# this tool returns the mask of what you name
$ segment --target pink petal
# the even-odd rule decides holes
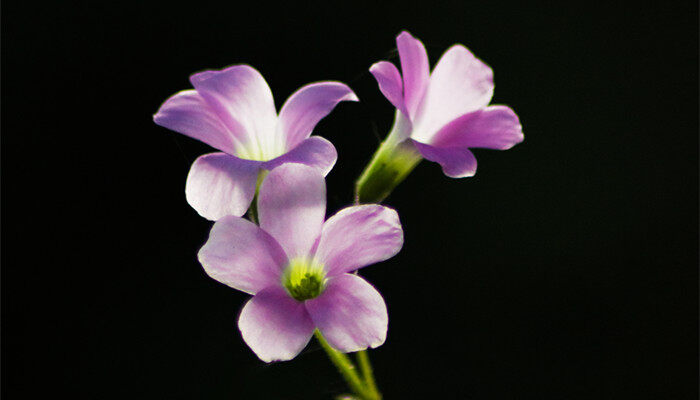
[[[449,123],[438,132],[433,139],[432,144],[439,147],[459,147],[484,148],[506,150],[523,141],[524,137],[518,117],[513,110],[506,106],[491,106],[484,109],[463,115]]]
[[[306,308],[317,327],[331,346],[343,352],[350,352],[362,350],[369,347],[374,348],[383,344],[386,338],[388,323],[388,318],[386,306],[382,297],[373,286],[357,275],[349,274],[344,274],[329,279],[328,285],[324,291],[318,298],[306,301]]]
[[[294,148],[285,154],[279,157],[264,163],[263,168],[271,170],[285,163],[298,163],[319,169],[324,176],[328,174],[334,166],[337,159],[337,151],[331,142],[319,136],[312,136],[304,140]]]
[[[208,240],[198,253],[198,258],[207,274],[214,279],[238,290],[253,294],[271,285],[280,285],[280,276],[288,261],[282,249],[272,237],[250,221],[239,217],[227,216],[216,222],[212,228]]]
[[[194,90],[186,90],[178,93],[166,100],[153,117],[156,124],[201,141],[219,150],[233,154],[235,149],[234,139],[216,113],[209,107],[201,96]]]
[[[436,162],[440,164],[445,175],[449,177],[456,178],[469,177],[474,175],[477,167],[477,163],[473,153],[466,148],[448,148],[438,147],[421,143],[413,140],[414,144],[424,158]]]
[[[377,81],[380,90],[388,100],[408,118],[410,117],[406,109],[404,101],[402,77],[394,64],[386,61],[381,61],[374,64],[370,67],[370,71]]]
[[[260,359],[266,362],[290,360],[300,353],[309,341],[315,328],[313,323],[303,303],[297,301],[290,297],[281,286],[271,286],[262,290],[246,303],[237,322],[243,338],[246,343]]]
[[[211,153],[198,157],[193,164],[188,175],[185,190],[186,198],[188,202],[201,216],[210,220],[216,220],[227,215],[241,216],[246,212],[255,194],[256,184],[260,163],[247,160],[242,160],[224,153]]]
[[[397,36],[397,46],[399,54],[403,76],[404,88],[404,96],[406,107],[412,119],[422,100],[429,82],[429,65],[427,53],[422,43],[405,31]]]
[[[302,257],[308,256],[321,230],[325,215],[326,199],[326,189],[323,175],[318,169],[295,163],[289,163],[276,168],[270,172],[263,182],[259,190],[258,207],[258,214],[261,228],[272,235],[284,249],[289,258]]]
[[[260,73],[249,65],[237,65],[221,70],[200,72],[191,76],[190,81],[198,92],[219,116],[228,128],[243,144],[251,153],[268,155],[273,150],[280,138],[276,133],[277,116],[272,94],[268,85]]]
[[[286,140],[287,148],[293,148],[303,140],[309,137],[317,123],[331,112],[340,101],[359,101],[357,97],[349,87],[343,83],[327,81],[309,84],[299,89],[288,98],[280,111],[278,128],[281,134]]]
[[[455,45],[446,51],[433,70],[423,103],[415,121],[416,130],[411,137],[424,143],[429,142],[433,135],[447,123],[464,114],[486,107],[492,98],[494,86],[492,70],[462,45]]]
[[[325,267],[329,276],[347,272],[388,259],[398,253],[403,244],[403,233],[397,212],[390,208],[373,204],[348,207],[338,212],[324,223],[317,251],[315,257]]]

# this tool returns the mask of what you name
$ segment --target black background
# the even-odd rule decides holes
[[[400,255],[360,272],[384,294],[391,322],[386,344],[371,353],[379,383],[387,399],[430,398],[503,399],[685,399],[697,397],[698,356],[698,61],[697,2],[617,2],[600,6],[582,2],[387,2],[247,4],[201,1],[184,5],[174,2],[2,2],[2,394],[9,399],[37,398],[44,391],[74,399],[165,399],[169,398],[326,399],[344,390],[344,383],[314,342],[295,361],[265,365],[245,346],[236,327],[236,317],[247,296],[207,278],[195,258],[211,227],[186,204],[183,188],[189,165],[209,147],[152,124],[151,116],[169,95],[190,87],[186,78],[195,71],[238,63],[253,64],[267,79],[278,105],[300,85],[330,78],[350,84],[362,103],[341,105],[314,131],[335,143],[340,159],[328,178],[329,213],[350,204],[352,183],[391,124],[393,110],[366,69],[380,59],[396,60],[394,36],[406,28],[427,45],[432,66],[447,47],[461,41],[495,70],[495,103],[509,104],[521,117],[526,141],[507,152],[476,150],[479,166],[476,177],[452,181],[433,163],[423,162],[386,202],[399,210],[407,239]]]

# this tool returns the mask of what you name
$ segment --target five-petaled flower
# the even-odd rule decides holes
[[[476,173],[477,162],[470,148],[483,148],[505,150],[523,141],[524,137],[518,117],[509,107],[501,105],[488,106],[494,91],[492,70],[462,45],[454,45],[446,51],[430,73],[427,53],[422,43],[404,31],[396,38],[403,77],[393,63],[385,61],[378,62],[371,66],[370,71],[376,79],[382,93],[397,109],[393,142],[408,142],[414,146],[423,158],[440,163],[445,175],[456,178],[472,176]]]
[[[247,65],[236,65],[219,71],[206,71],[194,74],[189,78],[195,90],[181,91],[165,101],[153,118],[157,124],[199,140],[221,151],[200,156],[193,164],[186,181],[186,198],[190,205],[205,218],[215,220],[227,215],[241,216],[245,213],[255,195],[258,173],[262,170],[270,170],[286,162],[302,163],[319,169],[326,175],[333,166],[337,157],[337,152],[331,143],[319,136],[309,137],[316,124],[341,101],[357,101],[355,94],[344,83],[327,81],[314,83],[302,87],[289,97],[277,115],[272,94],[265,80],[258,71]]]
[[[257,204],[260,226],[240,217],[226,216],[214,224],[208,240],[199,253],[199,259],[207,274],[216,280],[234,288],[254,295],[244,307],[239,317],[238,325],[245,342],[264,362],[292,359],[303,349],[317,328],[334,348],[344,352],[356,351],[381,345],[385,341],[388,321],[386,306],[382,297],[368,282],[352,272],[359,268],[391,258],[402,248],[403,233],[396,211],[380,205],[362,205],[345,208],[324,222],[326,209],[326,188],[323,174],[317,169],[290,162],[272,170],[261,185]]]

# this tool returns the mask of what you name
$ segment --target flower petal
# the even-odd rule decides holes
[[[332,347],[343,352],[350,352],[362,350],[369,347],[374,348],[383,344],[386,338],[388,323],[388,318],[386,306],[382,297],[374,287],[362,278],[353,274],[343,274],[329,279],[328,285],[320,296],[315,299],[306,301],[306,307],[314,323]]]
[[[209,107],[201,96],[194,90],[186,90],[175,94],[164,102],[153,117],[156,124],[201,141],[219,150],[232,154],[235,150],[234,139],[216,113]]]
[[[280,110],[278,129],[287,142],[287,148],[293,148],[303,140],[309,137],[317,123],[331,112],[340,101],[359,101],[353,91],[345,84],[338,82],[327,81],[309,84],[299,89],[289,97]]]
[[[394,64],[386,61],[381,61],[372,65],[369,70],[375,78],[382,93],[390,102],[408,118],[410,118],[405,106],[403,94],[403,85],[402,78],[398,70]]]
[[[246,343],[260,359],[266,362],[291,360],[301,352],[311,338],[315,327],[303,303],[298,302],[290,297],[281,286],[272,286],[262,290],[246,303],[239,317],[238,323],[243,339]]]
[[[277,116],[271,91],[261,74],[253,68],[247,65],[236,65],[222,70],[201,72],[191,75],[190,80],[197,91],[220,117],[229,130],[234,135],[243,143],[244,149],[238,149],[237,155],[247,158],[260,159],[269,159],[283,152],[283,144],[276,133]]]
[[[263,168],[271,170],[285,163],[298,163],[307,165],[318,169],[322,172],[324,176],[328,174],[334,166],[337,159],[337,151],[331,142],[319,136],[313,136],[304,140],[294,148],[285,154],[279,157],[264,163]]]
[[[401,68],[403,75],[405,104],[411,118],[413,118],[422,100],[428,85],[430,73],[427,53],[422,43],[405,31],[398,35],[396,40],[401,64]]]
[[[315,257],[325,267],[329,276],[335,275],[386,260],[397,254],[403,244],[403,233],[397,212],[390,208],[374,204],[347,207],[330,218],[324,223]]]
[[[459,116],[486,107],[490,101],[493,94],[494,87],[492,70],[462,45],[455,45],[446,51],[432,72],[424,100],[415,122],[416,129],[412,138],[425,143],[442,127]]]
[[[513,110],[506,106],[492,106],[481,110],[466,114],[454,120],[441,129],[432,140],[432,144],[439,147],[459,147],[484,148],[506,150],[523,141],[522,127],[517,116]]]
[[[216,220],[227,215],[241,216],[246,212],[255,194],[256,184],[260,163],[248,160],[242,160],[224,153],[210,153],[197,158],[191,168],[187,178],[185,192],[187,201],[201,216],[210,220]]]
[[[212,228],[208,240],[198,253],[198,258],[207,274],[214,279],[238,290],[253,294],[271,285],[280,285],[280,278],[282,270],[288,261],[282,249],[272,237],[250,221],[239,217],[227,216],[216,222]]]
[[[325,215],[326,199],[326,188],[323,175],[318,169],[295,163],[289,163],[276,168],[270,172],[263,182],[259,191],[258,206],[259,226],[272,235],[284,249],[289,258],[302,257],[308,256],[321,230]]]
[[[466,148],[448,148],[438,147],[421,143],[413,140],[414,144],[424,158],[436,162],[440,164],[445,175],[449,177],[456,178],[469,177],[474,175],[477,167],[477,163],[473,153]]]

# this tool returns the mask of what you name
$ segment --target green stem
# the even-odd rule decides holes
[[[355,203],[380,203],[391,193],[396,186],[404,180],[423,158],[415,148],[408,138],[411,127],[410,122],[397,110],[393,127],[387,137],[381,144],[375,153],[372,159],[356,182],[355,193]]]
[[[252,222],[257,225],[258,224],[257,209],[257,193],[256,193],[247,213],[248,219]]]
[[[258,174],[255,194],[247,213],[249,220],[254,223],[258,225],[258,212],[257,203],[259,192],[260,187],[264,179],[270,171],[265,170],[261,170]]]
[[[325,340],[319,330],[315,330],[314,333],[321,346],[326,352],[331,361],[336,367],[354,393],[362,399],[367,400],[378,400],[364,385],[358,374],[354,365],[347,355],[336,350]]]
[[[363,350],[356,353],[357,358],[359,366],[367,388],[373,394],[375,399],[380,399],[382,398],[381,394],[378,390],[373,374],[372,366],[369,359],[368,351]]]
[[[413,126],[398,109],[395,115],[394,123],[387,137],[381,144],[356,182],[355,187],[355,204],[368,203],[381,203],[393,190],[399,184],[406,178],[423,158],[410,141],[409,137]],[[373,374],[372,368],[367,351],[362,350],[357,353],[357,361],[360,367],[365,387],[371,399],[381,400],[382,396],[377,387]]]

